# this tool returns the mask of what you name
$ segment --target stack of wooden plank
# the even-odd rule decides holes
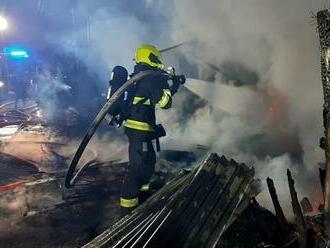
[[[259,189],[257,186],[259,181],[254,179],[254,169],[243,164],[239,164],[232,160],[228,160],[215,154],[211,154],[200,165],[191,171],[185,171],[171,180],[167,184],[133,212],[116,223],[89,243],[84,246],[85,248],[98,247],[216,247],[225,231],[248,205],[251,198],[257,194]]]

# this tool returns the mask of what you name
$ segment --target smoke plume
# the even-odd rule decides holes
[[[72,1],[62,0],[56,2],[56,6],[46,1],[38,1],[38,12],[50,28],[44,31],[41,41],[56,47],[64,53],[73,54],[84,63],[89,73],[97,75],[94,83],[105,93],[111,69],[118,64],[124,65],[131,71],[134,64],[132,60],[135,48],[142,43],[151,43],[161,48],[187,41],[195,41],[163,54],[165,63],[176,67],[178,73],[184,73],[195,80],[187,80],[186,86],[190,91],[183,89],[175,96],[173,109],[159,112],[159,120],[167,129],[168,136],[164,141],[164,147],[172,148],[173,140],[179,140],[187,147],[199,144],[206,145],[213,151],[255,166],[259,177],[264,180],[267,176],[273,177],[281,195],[288,198],[285,168],[292,168],[301,194],[308,194],[318,189],[317,164],[324,160],[323,151],[318,147],[319,139],[322,135],[322,90],[320,80],[318,39],[315,24],[311,13],[323,8],[326,3],[322,0],[311,1],[307,0],[276,1],[268,0],[208,0],[204,1],[190,0],[169,1],[163,2],[154,0],[136,1]],[[84,90],[84,96],[91,94],[93,87]],[[70,9],[72,14],[64,14],[62,9]],[[310,185],[303,185],[306,180],[310,181]],[[88,98],[78,100],[82,103]],[[311,197],[316,198],[315,193]]]
[[[279,187],[286,184],[286,168],[294,168],[296,180],[302,182],[299,188],[303,194],[314,191],[317,184],[317,164],[324,159],[323,153],[318,147],[318,141],[322,133],[322,96],[320,80],[318,39],[311,12],[316,11],[324,6],[324,1],[296,1],[282,2],[253,0],[245,1],[183,1],[175,1],[175,11],[171,18],[173,29],[171,33],[172,40],[178,41],[198,39],[198,45],[182,48],[181,52],[190,63],[197,65],[200,78],[205,78],[204,71],[210,69],[209,63],[221,69],[214,72],[216,84],[227,84],[224,71],[229,60],[235,68],[236,62],[258,75],[254,85],[248,84],[239,88],[235,87],[235,82],[232,83],[230,92],[235,93],[229,95],[219,87],[212,85],[211,95],[207,93],[209,103],[220,102],[223,94],[226,99],[225,107],[235,106],[230,113],[240,115],[217,118],[196,112],[192,121],[184,129],[184,137],[196,137],[196,141],[201,140],[212,140],[212,148],[220,153],[228,154],[242,161],[250,162],[256,166],[257,172],[263,179],[267,176],[275,177],[281,195],[287,196],[287,188]],[[266,149],[258,145],[262,142],[261,136],[266,137],[265,146],[270,147],[278,143],[262,157],[256,156],[260,150]],[[309,185],[302,185],[306,178],[312,178]],[[281,153],[277,152],[283,147],[287,147]],[[221,104],[215,106],[221,110]],[[242,146],[251,148],[244,150]],[[259,151],[252,148],[256,147]]]

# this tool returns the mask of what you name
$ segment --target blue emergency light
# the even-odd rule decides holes
[[[6,48],[5,51],[5,55],[10,56],[10,57],[16,59],[14,58],[19,59],[24,59],[29,58],[29,55],[27,51],[23,49],[17,48]]]
[[[10,51],[10,55],[13,57],[22,57],[27,58],[29,57],[26,51],[20,50],[15,50],[11,52]]]

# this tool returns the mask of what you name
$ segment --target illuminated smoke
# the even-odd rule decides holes
[[[170,146],[171,140],[178,139],[187,146],[198,144],[206,145],[216,152],[256,166],[257,172],[263,179],[271,174],[277,185],[286,185],[285,167],[295,168],[297,185],[301,182],[299,190],[307,193],[319,189],[317,179],[317,163],[324,160],[323,151],[318,148],[318,142],[322,132],[322,92],[320,80],[318,39],[315,25],[311,25],[311,11],[316,11],[324,6],[324,0],[295,0],[283,2],[268,0],[208,0],[204,1],[190,0],[168,1],[164,2],[147,0],[136,3],[128,0],[122,1],[77,1],[77,6],[71,1],[62,0],[53,5],[48,1],[44,1],[44,6],[38,9],[49,29],[43,29],[42,43],[54,45],[64,53],[72,53],[84,62],[88,71],[99,76],[92,82],[83,82],[83,85],[96,84],[105,93],[111,68],[119,63],[132,70],[134,49],[141,43],[152,43],[160,47],[165,47],[185,41],[196,40],[196,42],[164,54],[165,62],[176,66],[179,73],[184,72],[189,77],[201,80],[200,83],[187,80],[187,87],[193,91],[195,96],[183,89],[175,98],[173,110],[160,112],[159,119],[167,129],[168,137],[164,140],[164,146]],[[64,14],[62,9],[75,9],[74,16]],[[89,96],[94,88],[90,88],[78,94]],[[288,188],[282,187],[279,193],[286,197]],[[309,185],[302,185],[306,179],[314,178]],[[206,106],[202,99],[196,97],[196,95],[206,99],[210,106]],[[89,97],[84,97],[77,102],[82,104]]]

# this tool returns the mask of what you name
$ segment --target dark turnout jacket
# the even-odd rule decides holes
[[[126,134],[130,137],[134,137],[143,140],[152,139],[156,124],[155,107],[166,109],[171,108],[172,100],[170,88],[167,81],[167,77],[162,75],[150,75],[137,82],[135,95],[128,119],[126,121],[124,124]],[[137,64],[134,69],[133,75],[143,71],[149,70],[160,71],[160,70],[144,64]]]

